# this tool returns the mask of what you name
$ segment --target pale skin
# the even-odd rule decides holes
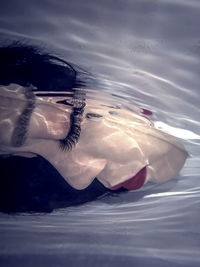
[[[64,97],[37,97],[28,122],[27,132],[25,141],[22,145],[17,147],[12,144],[12,137],[16,122],[26,105],[27,101],[22,92],[24,88],[18,85],[5,86],[0,88],[0,97],[1,105],[0,110],[0,150],[1,154],[20,154],[24,156],[28,156],[39,155],[47,159],[58,171],[67,182],[73,187],[80,190],[88,187],[95,177],[107,188],[112,188],[136,175],[142,168],[146,167],[147,172],[144,183],[150,182],[160,183],[165,182],[177,175],[184,163],[188,155],[183,145],[174,137],[155,129],[152,122],[144,117],[124,109],[115,109],[101,102],[89,99],[86,100],[86,105],[82,117],[80,138],[76,144],[71,150],[61,150],[58,140],[66,138],[70,128],[70,115],[72,111],[71,107],[56,103]]]

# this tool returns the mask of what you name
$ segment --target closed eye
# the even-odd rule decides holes
[[[66,137],[58,142],[60,142],[60,147],[63,151],[67,150],[71,150],[77,143],[80,137],[81,129],[82,116],[84,111],[85,104],[83,101],[79,100],[77,101],[75,100],[74,99],[72,112],[70,116],[70,128],[68,133]]]

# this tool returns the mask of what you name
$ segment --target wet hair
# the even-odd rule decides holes
[[[16,156],[0,158],[0,211],[7,212],[50,212],[54,209],[83,203],[94,199],[110,191],[106,188],[96,179],[91,183],[89,187],[83,190],[77,190],[73,188],[66,182],[52,165],[43,158],[39,156],[35,158],[24,158]],[[85,85],[84,79],[80,79],[82,76],[87,78],[83,70],[66,61],[42,51],[36,47],[15,42],[9,45],[0,47],[0,85],[8,85],[11,83],[15,83],[25,87],[34,86],[36,95],[40,95],[40,91],[47,91],[46,96],[51,92],[57,92],[59,96],[62,93],[70,92],[72,96],[71,100],[67,102],[66,100],[60,101],[60,104],[64,104],[71,105],[72,109],[71,118],[71,126],[68,135],[64,140],[60,140],[60,145],[62,149],[71,149],[79,137],[81,131],[80,126],[81,119],[84,108],[84,94],[82,90],[77,88],[83,88]]]
[[[41,51],[38,47],[27,45],[22,44],[18,42],[15,42],[7,46],[0,47],[0,85],[7,85],[11,83],[15,83],[25,87],[27,87],[31,84],[35,86],[38,91],[73,91],[73,88],[77,88],[83,85],[83,83],[77,79],[77,72],[73,65],[57,57]]]

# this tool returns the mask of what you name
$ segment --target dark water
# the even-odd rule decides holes
[[[131,192],[114,197],[107,197],[81,206],[58,210],[50,214],[18,215],[0,214],[0,230],[1,234],[0,249],[0,266],[7,266],[146,266],[200,266],[200,126],[200,97],[199,93],[200,75],[200,0],[165,0],[161,1],[145,0],[117,0],[55,1],[47,0],[33,1],[7,0],[0,3],[0,33],[3,40],[19,40],[44,47],[48,50],[78,65],[93,74],[97,82],[94,89],[117,95],[119,99],[153,111],[153,119],[158,127],[180,138],[191,155],[181,173],[171,182],[161,185],[147,185],[136,192]]]

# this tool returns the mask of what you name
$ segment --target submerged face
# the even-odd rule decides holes
[[[26,140],[17,146],[13,144],[12,139],[15,127],[14,126],[19,119],[20,114],[24,111],[27,101],[18,93],[18,99],[11,96],[7,101],[12,101],[12,105],[4,105],[4,111],[10,119],[10,124],[1,114],[1,125],[4,125],[4,129],[9,125],[9,135],[5,135],[5,130],[1,130],[1,153],[9,153],[13,154],[26,153],[40,155],[47,159],[59,172],[68,183],[73,187],[77,189],[84,189],[92,182],[95,177],[106,187],[115,190],[123,187],[132,190],[140,188],[143,184],[149,181],[156,182],[164,182],[170,179],[176,175],[182,167],[188,155],[183,146],[173,137],[154,128],[153,123],[144,117],[124,109],[119,109],[91,99],[87,99],[85,107],[81,115],[82,120],[80,124],[81,129],[80,136],[75,145],[69,150],[62,147],[59,140],[64,139],[69,135],[72,109],[70,105],[65,105],[65,101],[61,97],[45,98],[36,98],[34,105],[27,123]],[[9,94],[8,87],[4,87],[4,102],[5,104],[5,96]],[[18,86],[18,91],[23,88]]]

